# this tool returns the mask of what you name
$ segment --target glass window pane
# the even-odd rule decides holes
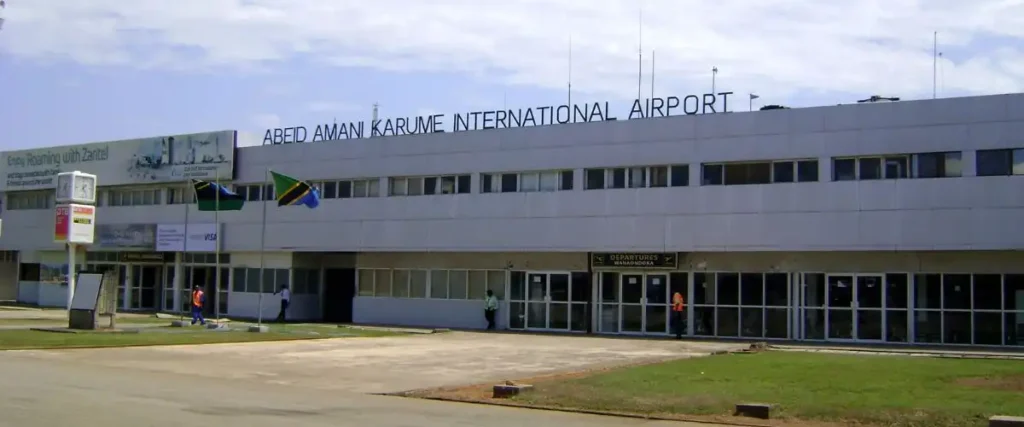
[[[1012,172],[1012,152],[1009,150],[1002,149],[998,150],[978,150],[976,153],[976,172],[978,176],[995,176],[1010,175]]]
[[[604,169],[586,169],[585,172],[586,185],[585,189],[589,190],[594,189],[604,189]]]
[[[360,269],[358,272],[358,296],[374,296],[374,284],[375,274],[373,269]]]
[[[501,192],[516,192],[518,189],[518,174],[501,174]]]
[[[574,187],[574,172],[571,170],[565,170],[560,172],[560,190],[572,190]]]
[[[430,298],[441,299],[448,299],[448,270],[431,270],[430,275]]]
[[[427,294],[427,278],[428,274],[426,270],[412,270],[409,272],[410,288],[410,298],[426,298]]]
[[[520,191],[527,192],[534,192],[539,190],[539,173],[521,173]]]
[[[474,270],[469,272],[469,284],[468,282],[469,291],[468,298],[475,300],[482,299],[486,296],[487,282],[487,272],[483,270]]]
[[[471,175],[467,174],[457,176],[457,188],[456,190],[458,194],[467,194],[471,192]]]
[[[944,168],[945,170],[944,177],[962,177],[962,152],[947,152],[944,156]]]
[[[451,270],[449,273],[448,283],[449,281],[449,299],[467,299],[468,292],[467,288],[468,282],[468,272],[465,270]]]
[[[415,178],[407,178],[408,183],[407,185],[408,195],[412,196],[423,195],[424,193],[424,179],[420,177]]]
[[[505,281],[506,275],[504,270],[491,270],[487,272],[487,289],[493,291],[496,297],[500,300],[505,299]]]
[[[390,185],[391,185],[390,194],[394,196],[402,196],[408,194],[408,181],[404,178],[391,178]]]
[[[1012,175],[1024,175],[1024,149],[1015,149],[1012,153]]]
[[[789,183],[794,181],[795,177],[794,168],[795,164],[792,162],[786,161],[788,162],[774,162],[772,166],[773,168],[773,182],[778,183]]]
[[[689,170],[688,165],[673,165],[671,168],[671,186],[675,187],[679,187],[688,186],[689,176]]]
[[[340,181],[338,187],[339,198],[352,198],[352,181]],[[393,191],[391,195],[404,195],[406,191],[405,188],[405,182],[404,178],[392,178],[392,187],[397,190]],[[397,180],[401,180],[402,183],[396,183]]]
[[[356,180],[352,182],[352,197],[366,197],[368,189],[367,186],[367,182],[363,180]]]
[[[381,297],[391,297],[392,280],[391,273],[393,272],[389,269],[379,269],[375,271],[374,296]]]
[[[233,268],[233,274],[231,290],[234,292],[246,292],[245,287],[245,268]],[[184,285],[187,286],[187,284]]]
[[[368,181],[368,197],[379,197],[380,191],[379,187],[380,183],[378,179],[372,179]]]
[[[859,180],[876,180],[882,178],[881,167],[881,158],[862,158],[858,160],[859,172]]]
[[[642,167],[635,167],[629,169],[628,181],[628,188],[644,188],[646,185],[646,168]]]
[[[818,160],[802,160],[797,163],[797,173],[799,182],[816,182],[819,180],[818,173]]]
[[[906,156],[891,156],[885,158],[884,171],[884,178],[889,179],[906,178],[908,171],[908,160]]]
[[[626,168],[616,168],[611,170],[611,185],[607,188],[619,189],[626,188]]]
[[[540,191],[554,191],[558,190],[559,186],[559,173],[554,171],[540,173]]]
[[[833,159],[833,181],[841,181],[856,180],[856,159]]]
[[[391,297],[404,298],[409,297],[409,270],[403,270],[397,269],[393,271],[392,292]]]
[[[328,181],[323,184],[322,188],[322,192],[321,196],[325,199],[332,199],[337,197],[337,182],[333,181]]]
[[[441,194],[456,194],[456,176],[443,176],[441,179]]]
[[[706,164],[702,166],[702,185],[722,185],[723,183],[724,166],[720,164]]]

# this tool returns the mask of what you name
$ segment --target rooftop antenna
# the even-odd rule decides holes
[[[571,84],[572,76],[572,44],[573,42],[571,33],[569,37],[569,41],[568,60],[569,58],[568,67],[568,83],[567,81],[568,89],[568,104],[571,109],[572,103],[572,82]]]
[[[655,96],[655,50],[652,49],[651,60],[652,64],[651,71],[651,80],[650,84],[651,88],[651,95],[652,103]]]
[[[713,66],[712,71],[712,81],[711,92],[715,94],[716,82],[716,78],[718,71],[718,70],[717,66]]]
[[[937,30],[933,34],[933,99],[937,99],[937,88],[938,66],[938,58],[943,54],[937,50]]]
[[[373,126],[377,121],[378,117],[379,104],[375,102],[372,107],[372,113],[370,137],[373,137],[374,131],[373,129],[377,129]]]
[[[642,13],[643,11],[642,6],[639,12],[638,31],[638,95],[637,99],[639,100],[642,99],[642,56]]]

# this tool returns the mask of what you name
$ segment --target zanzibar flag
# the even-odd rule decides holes
[[[192,181],[195,191],[198,208],[201,211],[234,211],[241,210],[245,201],[242,197],[223,186],[217,183],[193,179]]]
[[[319,195],[316,189],[306,182],[284,175],[271,171],[277,196],[278,206],[299,205],[304,205],[311,209],[316,208],[319,204]]]

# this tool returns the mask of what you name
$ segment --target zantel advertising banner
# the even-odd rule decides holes
[[[57,174],[61,172],[79,171],[97,175],[99,182],[106,186],[150,183],[177,182],[192,178],[201,179],[232,179],[236,138],[235,131],[214,132],[169,136],[7,152],[0,153],[0,167],[3,175],[0,181],[0,191],[11,191],[55,188]]]

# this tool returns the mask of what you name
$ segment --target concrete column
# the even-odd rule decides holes
[[[181,298],[184,280],[184,269],[182,263],[182,253],[176,252],[174,256],[174,262],[173,269],[174,267],[173,292],[173,305],[174,309],[173,312],[177,312],[181,311]]]
[[[131,303],[133,280],[133,264],[125,264],[125,270],[124,285],[123,310],[127,310],[131,307]]]

